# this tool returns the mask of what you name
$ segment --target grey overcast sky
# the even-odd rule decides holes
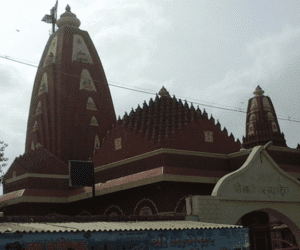
[[[60,0],[58,6],[58,17],[64,12],[67,4],[71,5],[71,10],[81,21],[80,29],[88,31],[100,56],[109,83],[143,89],[158,93],[163,84],[171,95],[196,103],[246,111],[248,99],[252,97],[258,83],[272,101],[279,118],[294,120],[299,122],[278,120],[289,147],[295,148],[300,141],[299,131],[300,125],[299,104],[300,54],[300,0],[281,1],[277,0],[173,0]],[[45,14],[50,14],[50,10],[55,4],[55,0],[11,0],[2,5],[1,24],[0,55],[38,65],[49,36],[51,25],[41,21]],[[9,159],[7,169],[16,157],[24,153],[26,128],[32,89],[37,68],[0,58],[0,140],[9,144],[4,153]],[[225,125],[228,131],[241,140],[245,132],[245,113],[230,111],[199,105],[201,110],[206,109],[207,113],[220,121],[222,130]],[[110,86],[116,114],[123,116],[125,111],[129,112],[155,95],[141,93]]]

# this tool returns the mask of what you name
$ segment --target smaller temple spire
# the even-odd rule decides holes
[[[262,145],[270,141],[273,141],[275,146],[287,147],[284,137],[281,133],[275,110],[271,100],[269,96],[263,96],[264,92],[259,85],[258,85],[253,93],[255,96],[251,98],[248,102],[247,114],[246,119],[246,133],[245,140],[243,137],[243,143],[242,147],[247,148],[251,148],[258,145]]]

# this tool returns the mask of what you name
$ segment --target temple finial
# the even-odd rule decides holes
[[[164,86],[163,86],[159,92],[159,95],[162,97],[170,97],[169,93]]]
[[[81,23],[79,19],[77,18],[75,14],[71,12],[71,9],[69,5],[67,5],[65,9],[67,11],[61,15],[59,20],[57,21],[57,25],[59,28],[63,26],[69,26],[78,28],[79,27]]]
[[[259,85],[258,85],[254,92],[252,93],[256,96],[260,96],[264,94],[264,92]]]

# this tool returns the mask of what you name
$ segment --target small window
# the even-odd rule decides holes
[[[13,178],[16,178],[16,171],[13,171]]]
[[[213,132],[211,131],[205,131],[205,142],[213,142]]]
[[[94,145],[94,149],[101,147],[100,146],[100,141],[98,135],[96,135],[95,138]]]
[[[90,125],[93,126],[98,126],[98,123],[96,117],[93,116],[91,119],[91,121]]]
[[[89,110],[93,110],[97,111],[96,105],[95,104],[92,98],[90,97],[89,96],[87,103],[87,109]]]
[[[76,61],[84,63],[88,63],[93,64],[93,61],[91,55],[85,42],[81,36],[77,34],[76,33],[73,37],[73,46],[72,61]]]
[[[38,129],[38,125],[36,120],[33,127],[33,130],[31,131],[36,131]]]
[[[250,123],[248,126],[248,135],[254,135],[254,127],[253,123]]]
[[[270,112],[267,113],[268,119],[269,120],[274,120],[275,119],[272,113]]]
[[[120,138],[116,138],[115,141],[115,150],[118,150],[122,148],[121,136]]]
[[[36,110],[36,115],[40,114],[41,112],[42,114],[41,103],[42,102],[39,102],[37,107]]]
[[[150,215],[152,215],[152,211],[150,207],[146,206],[144,207],[140,210],[139,215],[145,216]]]
[[[272,128],[273,132],[278,132],[278,128],[275,122],[272,122]]]
[[[270,103],[267,97],[264,97],[263,100],[263,105],[265,110],[270,110],[271,108]]]
[[[46,92],[48,92],[48,84],[47,77],[47,73],[44,73],[41,81],[38,93],[38,95],[40,95]]]
[[[96,93],[96,89],[92,78],[88,70],[87,69],[83,69],[82,74],[81,72],[80,86],[80,90],[84,89],[88,91],[95,91]]]
[[[249,118],[250,122],[252,122],[256,121],[256,115],[252,113],[250,116],[250,120]]]
[[[258,104],[256,98],[253,98],[251,102],[250,110],[257,109],[258,108]]]

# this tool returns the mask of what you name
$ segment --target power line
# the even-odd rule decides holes
[[[246,111],[242,111],[240,108],[239,110],[235,109],[226,108],[212,105],[205,104],[198,102],[193,102],[186,100],[188,102],[203,106],[208,107],[225,110],[236,112],[244,113],[248,113]],[[150,91],[134,89],[133,87],[127,87],[115,85],[116,84],[106,83],[111,86],[129,90],[138,92],[143,93],[154,95],[156,94],[156,92],[149,90]],[[33,67],[38,68],[38,66],[32,64],[26,63],[16,59],[12,59],[11,57],[5,56],[0,55],[1,58],[13,61],[19,63],[29,66]],[[277,117],[278,120],[283,120],[293,122],[300,123],[300,121],[295,120],[291,120],[289,116],[288,119],[286,119]],[[88,80],[89,79],[79,76],[62,72],[60,73],[74,77],[80,78]],[[103,83],[103,82],[95,80],[92,81],[96,82]],[[195,99],[187,98],[191,100],[195,100],[200,101],[197,99]],[[61,72],[57,70],[56,70],[52,70],[56,72]],[[185,97],[183,97],[178,96],[182,99]],[[115,82],[116,83],[120,84],[121,83]],[[110,82],[114,82],[112,81],[107,81]],[[228,105],[224,105],[222,106],[226,106]]]
[[[28,66],[36,67],[37,69],[37,66],[35,65],[30,64],[23,62],[10,58],[6,56],[1,56],[0,54],[0,57],[5,59],[20,63]]]

